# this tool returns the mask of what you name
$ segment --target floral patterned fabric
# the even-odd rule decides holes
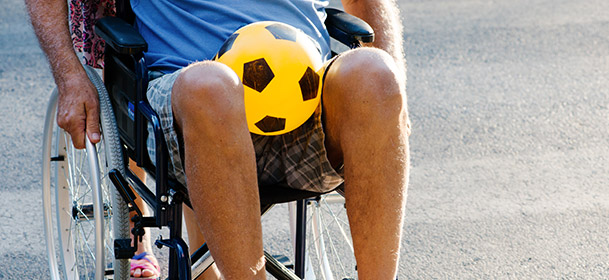
[[[69,18],[72,40],[75,50],[83,53],[83,64],[98,68],[103,68],[103,55],[105,42],[94,33],[94,26],[98,20],[106,16],[115,16],[115,0],[69,0],[70,15]]]

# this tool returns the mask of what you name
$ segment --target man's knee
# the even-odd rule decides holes
[[[243,88],[238,76],[228,67],[220,63],[208,61],[193,64],[184,69],[177,78],[172,89],[172,106],[177,119],[184,118],[193,118],[209,116],[216,118],[229,118],[236,116],[244,115]]]
[[[405,77],[401,69],[390,55],[380,49],[368,48],[361,48],[342,54],[331,69],[328,75],[330,86],[330,92],[326,92],[330,99],[341,104],[342,109],[350,118],[361,117],[370,121],[379,120],[387,120],[405,114],[406,105],[405,84]],[[329,101],[324,98],[324,102]]]

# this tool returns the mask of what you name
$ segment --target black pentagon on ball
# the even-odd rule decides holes
[[[244,64],[243,79],[243,84],[259,92],[262,92],[275,76],[270,67],[264,58],[260,58],[246,63]]]
[[[265,27],[276,39],[284,40],[288,40],[294,42],[296,42],[298,33],[297,29],[293,28],[290,28],[290,26],[283,24],[278,23],[274,23],[269,25]]]
[[[299,83],[301,90],[303,101],[305,101],[316,98],[319,90],[319,75],[313,70],[309,66],[299,81]]]
[[[276,132],[285,129],[285,125],[286,119],[284,118],[279,118],[270,116],[266,116],[261,120],[254,124],[260,129],[260,130],[266,133]]]
[[[231,49],[235,41],[239,34],[237,33],[235,33],[225,40],[225,41],[216,55],[216,59],[220,58],[220,57]]]

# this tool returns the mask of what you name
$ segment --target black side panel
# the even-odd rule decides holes
[[[137,86],[137,79],[133,70],[130,70],[128,65],[133,65],[131,56],[107,55],[105,61],[105,81],[106,87],[110,95],[111,102],[114,110],[118,128],[121,138],[130,150],[135,150],[136,140],[135,127],[135,113]]]

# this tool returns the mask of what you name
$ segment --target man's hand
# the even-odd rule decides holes
[[[57,117],[57,122],[59,126],[71,135],[72,141],[75,148],[80,149],[85,148],[85,134],[90,139],[92,143],[98,143],[100,139],[99,112],[99,103],[97,91],[85,74],[84,78],[69,79],[58,85],[59,95]]]
[[[97,91],[88,78],[73,49],[68,26],[67,0],[26,0],[26,2],[34,30],[40,42],[41,47],[47,56],[59,93],[57,121],[59,126],[69,133],[76,148],[81,149],[85,147],[85,134],[94,143],[100,142],[99,113],[99,104]]]

